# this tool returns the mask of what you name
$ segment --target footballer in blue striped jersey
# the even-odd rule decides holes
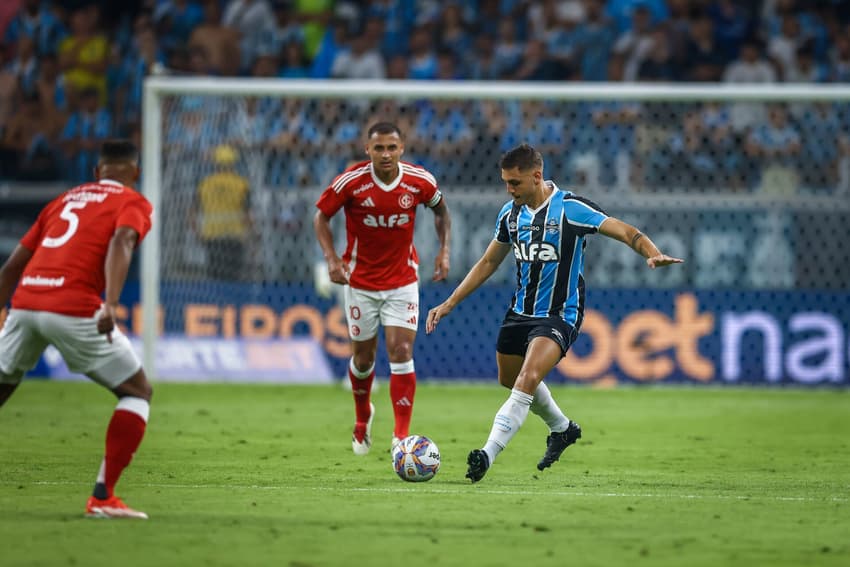
[[[546,452],[537,465],[541,471],[557,461],[565,449],[581,437],[581,427],[563,414],[543,380],[565,354],[577,337],[583,318],[585,289],[583,276],[585,237],[597,232],[622,242],[644,257],[650,269],[684,262],[662,253],[650,239],[635,227],[605,213],[598,205],[571,192],[559,189],[554,182],[543,179],[543,160],[541,154],[529,145],[523,144],[504,154],[500,160],[501,176],[511,199],[500,211],[493,240],[470,272],[446,300],[429,311],[426,326],[428,333],[464,299],[488,279],[512,250],[516,261],[517,287],[501,327],[496,346],[499,382],[511,390],[511,395],[497,413],[487,443],[469,453],[467,477],[474,482],[481,480],[497,456],[521,427],[530,411],[541,417],[550,429]]]

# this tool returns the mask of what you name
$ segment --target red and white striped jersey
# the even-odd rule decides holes
[[[373,291],[380,291],[398,288],[417,281],[418,256],[413,241],[416,210],[419,204],[434,208],[441,200],[442,196],[434,176],[424,168],[405,162],[399,162],[399,174],[391,183],[385,184],[374,174],[371,161],[365,161],[352,166],[335,178],[315,204],[329,218],[336,214],[340,208],[344,209],[346,220],[347,246],[342,258],[351,267],[350,285],[355,288]]]

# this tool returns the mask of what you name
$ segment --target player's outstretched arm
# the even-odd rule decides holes
[[[435,260],[435,268],[432,280],[437,281],[444,280],[448,275],[450,267],[450,244],[451,220],[448,208],[443,197],[437,205],[433,207],[435,227],[440,243],[440,247]]]
[[[330,227],[330,220],[320,209],[315,213],[313,224],[315,233],[325,259],[327,263],[329,276],[331,281],[338,284],[344,285],[348,284],[350,275],[349,268],[335,252],[333,234]]]
[[[116,316],[115,312],[119,303],[121,292],[124,286],[134,250],[138,241],[139,233],[134,229],[128,226],[119,226],[111,238],[106,255],[104,270],[106,283],[105,290],[105,303],[98,316],[97,324],[98,332],[107,335],[107,339],[111,342],[111,333],[115,325]]]
[[[426,323],[426,333],[431,333],[442,318],[446,316],[462,301],[490,277],[495,272],[510,250],[511,245],[493,240],[478,261],[458,286],[444,302],[429,311]]]
[[[683,263],[684,259],[674,258],[663,254],[651,240],[650,238],[631,225],[613,217],[608,217],[599,228],[599,233],[623,242],[645,258],[648,266],[652,269],[673,264]]]
[[[15,248],[12,253],[0,269],[0,309],[2,309],[7,305],[20,278],[26,266],[32,257],[34,252],[19,244]]]

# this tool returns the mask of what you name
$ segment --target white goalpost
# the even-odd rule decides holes
[[[512,141],[523,141],[530,131],[563,185],[586,190],[610,207],[663,227],[654,231],[673,252],[699,256],[703,264],[675,276],[630,274],[634,260],[603,247],[603,267],[594,268],[602,286],[673,289],[780,288],[786,289],[839,288],[848,268],[829,274],[785,274],[795,261],[791,224],[826,214],[828,227],[837,226],[848,211],[850,175],[850,87],[838,85],[579,84],[570,83],[325,81],[152,76],[143,84],[142,191],[155,207],[155,224],[141,247],[140,321],[144,365],[150,378],[159,379],[156,355],[160,332],[181,334],[189,323],[176,321],[196,290],[208,288],[214,278],[227,299],[215,311],[222,337],[263,326],[262,317],[251,311],[254,328],[242,322],[250,313],[240,304],[260,305],[261,286],[282,278],[294,289],[309,289],[313,283],[306,269],[314,260],[308,216],[314,198],[345,159],[354,158],[367,122],[379,116],[404,122],[410,130],[411,159],[443,165],[440,179],[457,220],[458,242],[466,247],[453,252],[453,280],[462,276],[491,234],[490,225],[502,197],[495,170],[499,151]],[[209,276],[217,251],[203,250],[193,229],[197,181],[211,168],[209,154],[223,145],[235,150],[241,174],[251,182],[253,245],[237,278],[240,287],[231,289],[226,276]],[[761,132],[779,132],[773,109],[780,107],[800,149],[776,160],[757,150]],[[724,247],[737,238],[758,255],[763,274],[724,274]],[[826,243],[811,266],[850,263],[847,249]],[[718,143],[705,132],[726,132],[716,122],[727,121],[729,137]],[[344,342],[318,338],[331,351]],[[274,332],[281,337],[285,321],[273,320]],[[422,244],[423,266],[428,266],[429,243]],[[305,335],[316,330],[308,314]],[[735,125],[736,113],[752,123]],[[232,322],[227,309],[234,305],[237,313]],[[432,221],[423,214],[417,229]],[[510,281],[511,271],[505,268],[502,281]]]

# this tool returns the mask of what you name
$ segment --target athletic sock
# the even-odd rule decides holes
[[[523,424],[529,412],[534,397],[514,388],[508,399],[497,412],[488,440],[483,448],[489,458],[490,465],[494,462],[496,457],[506,446]]]
[[[353,357],[349,365],[348,374],[352,389],[355,406],[356,422],[365,425],[368,421],[371,415],[370,402],[372,385],[375,375],[375,367],[374,363],[365,371],[360,371],[355,367]]]
[[[402,363],[390,363],[391,374],[390,379],[390,395],[393,407],[395,423],[394,432],[395,437],[402,439],[408,436],[413,409],[416,386],[416,377],[413,359]]]
[[[545,383],[541,382],[536,389],[530,408],[531,412],[541,417],[549,428],[550,432],[561,432],[566,430],[570,422],[569,418],[564,414],[553,398],[550,391]]]
[[[141,398],[133,397],[123,397],[118,402],[107,429],[106,436],[106,452],[101,465],[93,494],[96,498],[105,499],[113,496],[115,486],[124,470],[128,466],[144,435],[149,415],[149,402]]]

